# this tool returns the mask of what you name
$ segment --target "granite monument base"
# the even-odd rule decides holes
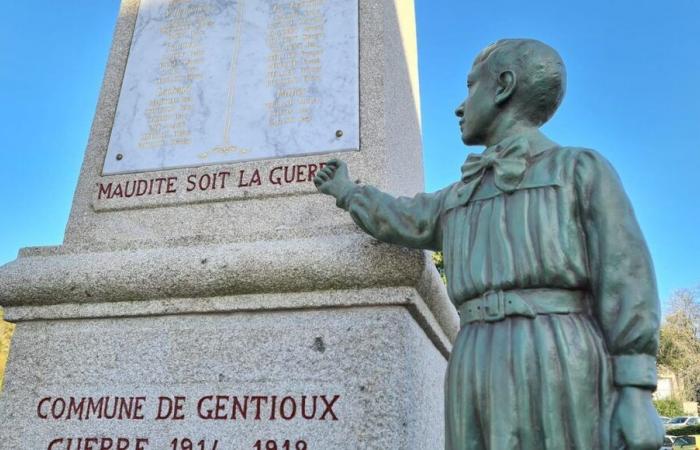
[[[196,269],[242,275],[248,266],[238,256],[254,249],[218,247],[216,253],[202,253],[204,247],[159,249],[105,253],[66,254],[65,249],[25,251],[23,256],[3,269],[3,283],[16,297],[6,309],[6,319],[17,324],[7,369],[5,390],[0,396],[0,447],[4,449],[95,450],[173,449],[177,450],[312,449],[443,449],[443,377],[456,324],[442,286],[427,254],[394,248],[353,235],[345,237],[348,251],[337,253],[341,268],[346,258],[363,268],[364,276],[348,266],[343,279],[337,273],[314,271],[309,259],[324,257],[322,253],[303,252],[304,241],[270,244],[267,268],[259,253],[256,266],[267,274],[258,280],[275,285],[275,280],[296,271],[295,281],[315,289],[291,292],[243,293],[256,279],[238,284],[229,276],[229,292],[197,273],[189,274],[202,283],[187,285],[179,276]],[[51,300],[46,276],[53,277],[52,291],[73,290],[73,295]],[[270,256],[271,249],[299,255],[283,260]],[[142,270],[157,254],[161,258],[149,274]],[[384,261],[388,253],[394,263],[376,267],[377,257]],[[165,298],[155,295],[170,290],[182,294]],[[222,295],[199,296],[187,295],[208,290]],[[134,270],[117,272],[128,261]],[[381,286],[375,277],[383,277],[391,286]],[[156,276],[169,267],[170,277]],[[400,280],[419,280],[414,286]]]

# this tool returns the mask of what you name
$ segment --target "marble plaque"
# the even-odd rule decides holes
[[[140,6],[103,171],[105,175],[349,150],[359,150],[358,0],[141,0]]]

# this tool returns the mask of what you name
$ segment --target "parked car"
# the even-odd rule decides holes
[[[658,450],[673,450],[673,445],[674,441],[677,437],[673,436],[666,435],[664,438],[664,442],[662,447]]]
[[[697,450],[700,445],[700,435],[690,435],[684,436],[677,437],[673,443],[672,450]]]
[[[693,425],[700,425],[700,417],[694,416],[678,416],[680,417],[675,417],[668,422],[664,424],[665,429],[668,430],[681,427]]]

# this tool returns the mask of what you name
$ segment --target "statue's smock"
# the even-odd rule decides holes
[[[619,450],[658,450],[664,431],[650,399],[656,384],[656,352],[658,347],[659,303],[650,255],[629,201],[614,170],[602,156],[592,150],[559,146],[537,129],[553,115],[564,95],[565,71],[559,54],[543,43],[531,40],[502,40],[486,48],[477,57],[468,78],[469,96],[456,111],[464,144],[488,146],[482,154],[468,155],[459,181],[435,193],[397,199],[370,186],[352,185],[344,162],[332,161],[315,177],[318,189],[335,197],[337,205],[349,211],[354,221],[366,232],[380,240],[409,247],[443,251],[449,296],[460,313],[461,328],[449,360],[446,382],[446,450]]]
[[[515,292],[536,310],[539,303],[566,302],[568,308],[549,315],[544,309],[532,317],[521,311],[511,315],[493,310],[494,320],[465,324],[456,341],[449,368],[447,408],[454,449],[483,448],[529,448],[607,448],[610,437],[609,425],[614,403],[614,384],[654,387],[656,383],[655,361],[658,323],[657,296],[650,256],[629,202],[613,169],[598,153],[590,150],[557,147],[549,149],[527,149],[527,169],[517,189],[507,194],[498,188],[490,171],[464,206],[454,201],[464,184],[460,181],[436,193],[396,199],[366,185],[349,191],[342,204],[365,231],[380,239],[402,245],[443,251],[450,298],[460,310],[464,324],[467,303],[489,307],[483,300],[486,293]],[[552,441],[551,447],[538,444],[545,435]],[[455,442],[471,441],[475,446],[462,447]],[[568,447],[566,443],[573,439],[577,446]],[[615,371],[619,361],[626,363]],[[613,359],[607,358],[606,346]]]

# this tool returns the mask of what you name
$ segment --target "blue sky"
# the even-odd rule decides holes
[[[588,0],[584,1],[514,1],[416,0],[426,176],[426,190],[433,191],[459,178],[459,168],[470,149],[462,146],[453,112],[466,93],[466,76],[474,56],[486,45],[502,37],[528,37],[543,40],[559,51],[568,67],[568,92],[561,109],[543,131],[559,143],[595,148],[609,158],[620,173],[654,257],[662,300],[675,289],[700,285],[700,202],[697,190],[700,173],[700,4],[697,0],[651,1]],[[73,0],[69,3],[52,0],[24,0],[4,3],[0,29],[0,265],[13,260],[19,247],[61,243],[104,71],[119,3],[115,0]]]

